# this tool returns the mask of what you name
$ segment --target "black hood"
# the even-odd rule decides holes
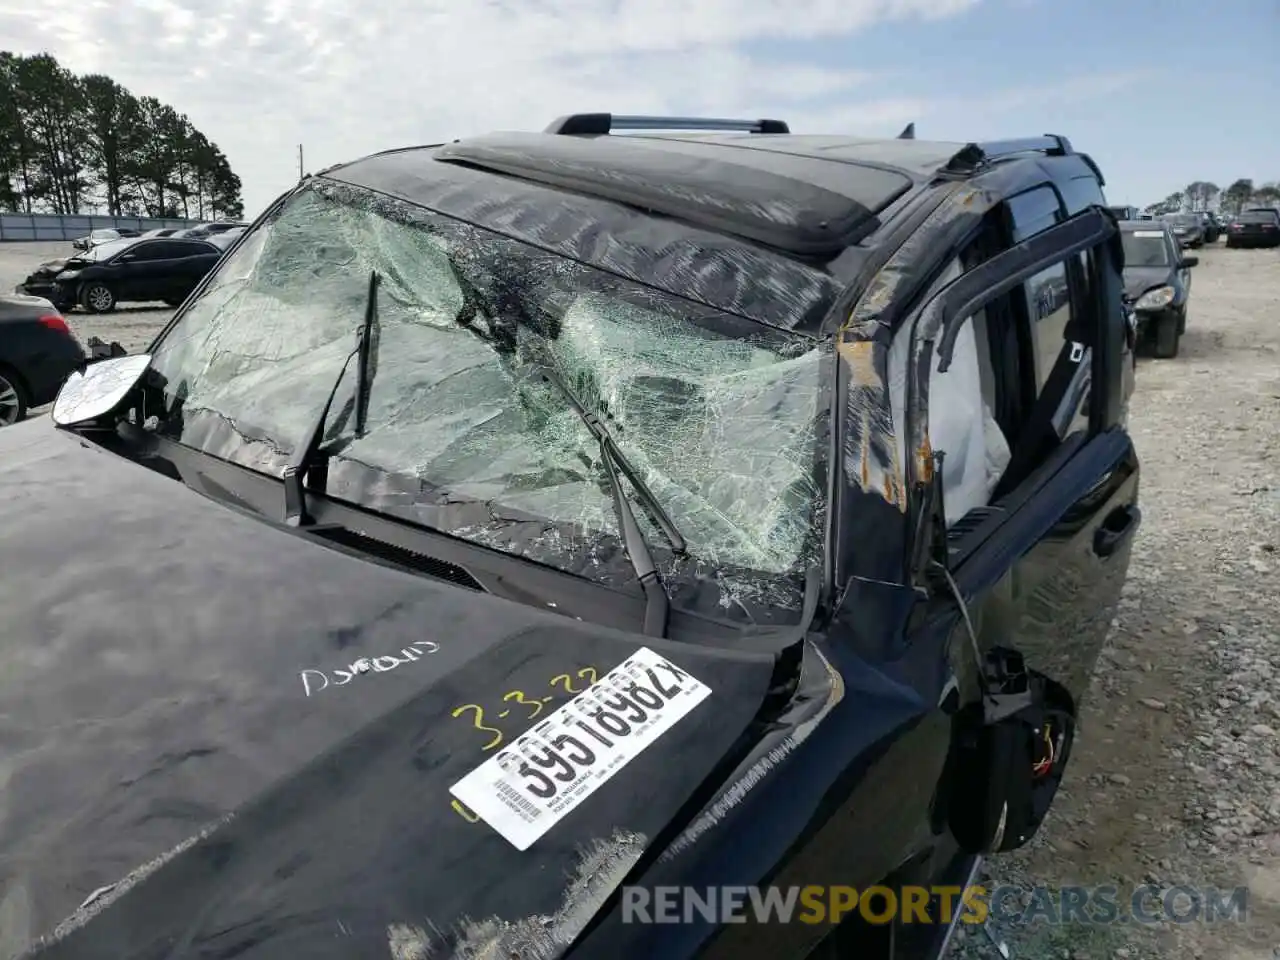
[[[0,952],[70,960],[231,957],[241,960],[477,956],[559,956],[660,833],[701,805],[695,793],[750,728],[771,680],[774,657],[643,638],[435,582],[351,555],[238,512],[54,428],[47,418],[0,431],[0,617]],[[547,717],[589,683],[646,646],[711,691],[524,850],[455,809],[451,787],[497,753],[527,726],[527,716]]]
[[[1123,271],[1124,293],[1126,297],[1135,300],[1150,289],[1173,283],[1173,271],[1171,267],[1140,267],[1126,266]]]

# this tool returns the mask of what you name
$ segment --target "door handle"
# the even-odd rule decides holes
[[[1141,511],[1137,504],[1128,504],[1113,510],[1094,534],[1093,549],[1096,555],[1103,558],[1111,556],[1136,532],[1141,520]]]

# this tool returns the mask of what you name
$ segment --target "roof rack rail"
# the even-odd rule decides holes
[[[783,121],[771,119],[738,119],[652,116],[635,115],[627,116],[608,113],[584,113],[563,116],[552,122],[543,132],[550,134],[565,135],[606,135],[615,130],[676,130],[737,131],[761,134],[790,134],[789,125]]]

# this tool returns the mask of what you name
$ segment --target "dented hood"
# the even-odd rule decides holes
[[[1124,293],[1126,297],[1135,300],[1151,289],[1168,284],[1173,283],[1173,271],[1171,267],[1131,267],[1124,268],[1123,275]]]
[[[559,957],[654,840],[673,822],[751,724],[770,682],[773,657],[644,639],[427,580],[332,549],[217,504],[170,480],[86,444],[41,420],[0,431],[0,742],[0,957],[90,958],[438,958],[485,955],[486,946],[521,944],[521,957]],[[576,695],[626,661],[632,699],[649,717],[606,722]],[[535,742],[506,757],[506,781],[475,773],[531,726],[559,716],[544,738],[578,734],[559,749],[581,765],[568,774]],[[517,812],[537,799],[510,788],[522,778],[560,791],[538,809],[549,829],[523,824]],[[595,732],[563,725],[583,716],[599,719]]]

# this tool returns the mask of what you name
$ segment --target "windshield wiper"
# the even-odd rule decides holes
[[[370,377],[370,342],[377,315],[377,291],[381,276],[375,270],[370,273],[364,318],[356,333],[356,344],[345,360],[320,411],[291,458],[282,475],[285,493],[285,524],[295,527],[311,526],[314,522],[306,507],[304,484],[314,469],[318,474],[321,467],[319,454],[330,409],[352,359],[357,357],[357,383],[354,403],[357,435],[364,432]],[[323,490],[324,481],[322,476],[318,485]]]
[[[618,471],[625,474],[639,500],[670,542],[674,553],[683,554],[686,548],[684,539],[654,494],[617,446],[612,435],[602,420],[584,406],[556,373],[545,366],[541,371],[542,377],[562,395],[598,442],[614,500],[625,552],[645,594],[646,605],[643,629],[645,635],[662,638],[666,636],[670,600],[629,502]]]

